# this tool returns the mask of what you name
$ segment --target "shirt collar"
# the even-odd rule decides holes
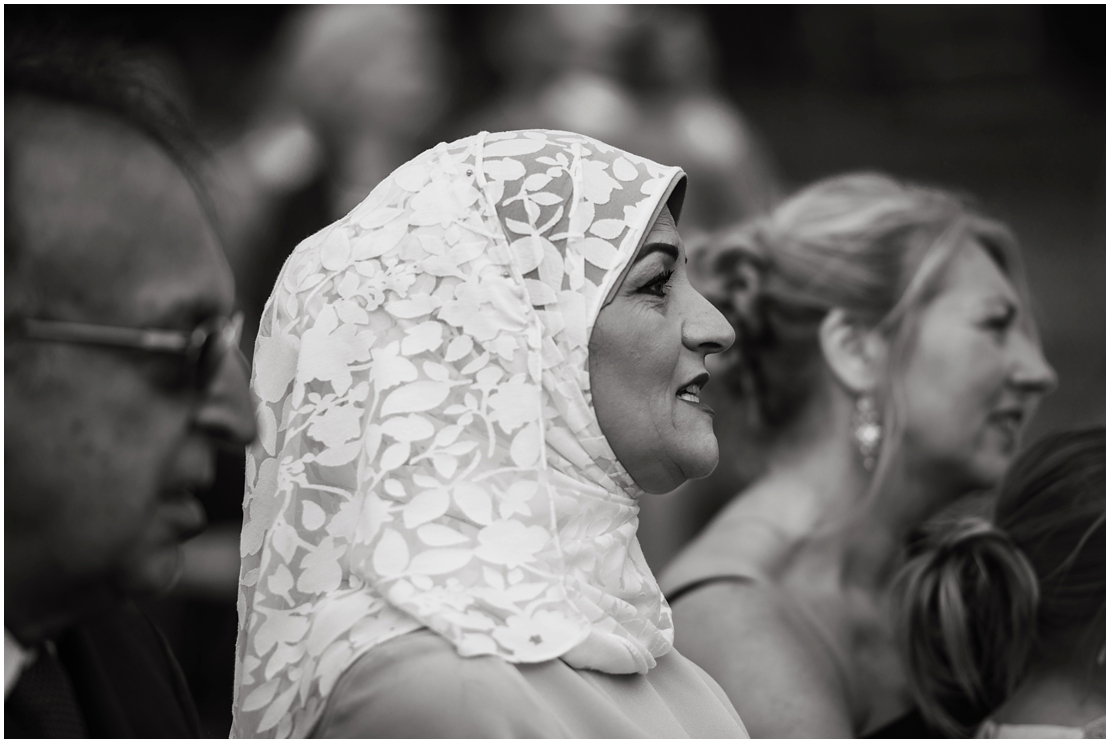
[[[35,651],[24,648],[12,634],[5,627],[4,638],[4,694],[6,699],[18,680],[23,671],[34,662],[36,655]]]

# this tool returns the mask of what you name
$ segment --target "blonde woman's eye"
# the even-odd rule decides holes
[[[984,321],[983,326],[988,330],[994,333],[1003,334],[1008,331],[1013,324],[1016,317],[1016,310],[1012,307],[1008,307],[1006,311],[994,314],[990,316]]]

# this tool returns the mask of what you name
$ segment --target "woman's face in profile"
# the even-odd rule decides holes
[[[988,487],[998,482],[1018,448],[1021,433],[1043,395],[1055,385],[1055,375],[1028,329],[1024,308],[1013,286],[986,250],[977,244],[968,244],[955,256],[947,272],[941,292],[922,312],[918,339],[910,357],[905,378],[907,410],[905,440],[906,455],[938,476],[956,479],[952,485],[963,487]]]
[[[589,367],[592,399],[600,426],[617,457],[640,487],[651,493],[669,492],[687,479],[708,476],[717,464],[718,452],[711,409],[699,399],[701,390],[709,378],[705,368],[705,356],[726,350],[734,340],[734,332],[723,316],[690,285],[686,274],[686,253],[670,212],[665,208],[647,235],[630,268],[609,303],[602,308],[590,338]]]

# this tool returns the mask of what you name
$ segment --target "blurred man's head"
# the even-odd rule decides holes
[[[179,544],[203,528],[205,514],[192,493],[212,483],[216,444],[245,445],[256,431],[247,396],[245,364],[237,349],[210,340],[199,361],[184,354],[110,345],[112,330],[93,329],[94,342],[75,342],[72,323],[109,327],[165,329],[187,340],[191,331],[233,312],[233,281],[202,200],[182,168],[169,126],[159,130],[158,106],[133,80],[108,69],[83,69],[62,57],[7,59],[5,115],[5,624],[24,639],[103,601],[170,586],[177,571]]]

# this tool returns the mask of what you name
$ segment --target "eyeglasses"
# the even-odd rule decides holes
[[[22,338],[33,340],[85,344],[130,349],[156,354],[178,355],[183,361],[183,377],[178,382],[183,386],[190,386],[198,390],[205,390],[216,375],[227,353],[238,346],[243,326],[243,312],[237,312],[231,316],[216,317],[204,322],[191,331],[122,327],[63,321],[23,318],[17,327]]]

